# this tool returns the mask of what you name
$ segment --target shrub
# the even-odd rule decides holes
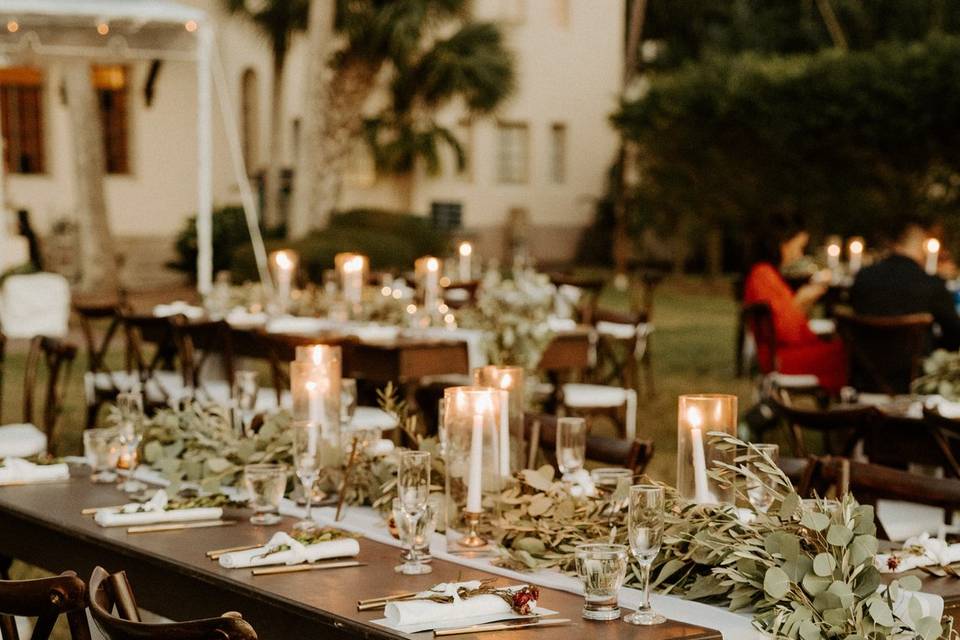
[[[232,205],[215,210],[212,219],[213,253],[213,273],[230,269],[234,253],[239,247],[250,246],[251,242],[242,206]],[[188,274],[195,280],[198,250],[196,224],[197,219],[195,215],[185,222],[175,241],[176,260],[168,263],[168,267]],[[271,232],[263,231],[265,238],[282,238],[282,228]]]

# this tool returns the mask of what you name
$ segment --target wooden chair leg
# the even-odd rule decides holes
[[[70,612],[66,614],[71,640],[91,640],[91,635],[86,610]]]
[[[0,637],[4,640],[19,640],[19,633],[17,627],[15,618],[12,616],[4,615],[0,615]]]
[[[13,559],[5,556],[0,556],[0,579],[5,580],[10,580],[10,569],[13,563]]]

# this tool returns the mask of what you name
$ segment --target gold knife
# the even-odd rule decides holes
[[[478,633],[511,630],[541,626],[553,626],[569,624],[572,620],[560,618],[540,619],[535,620],[521,619],[497,623],[483,624],[460,628],[442,629],[434,630],[434,637],[439,637],[473,633]]]
[[[320,564],[305,564],[256,569],[251,570],[251,574],[254,576],[273,575],[309,571],[365,566],[365,564],[357,561],[342,561],[340,562],[331,562]]]
[[[357,604],[358,611],[363,611],[384,608],[387,603],[391,602],[407,600],[415,598],[419,592],[408,592],[387,596],[364,600],[359,600]]]
[[[183,530],[205,528],[229,526],[237,524],[237,520],[218,520],[214,521],[205,521],[177,523],[131,526],[127,528],[127,534],[137,534]]]

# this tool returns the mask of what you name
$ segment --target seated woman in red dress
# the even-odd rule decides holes
[[[800,229],[785,230],[777,237],[768,237],[763,241],[755,260],[744,283],[743,298],[744,305],[762,302],[770,305],[776,338],[777,350],[775,355],[766,353],[766,345],[757,344],[759,361],[784,374],[811,374],[818,376],[821,386],[836,394],[847,381],[846,358],[842,342],[837,338],[823,339],[814,334],[809,327],[807,314],[816,301],[827,291],[827,284],[812,282],[804,285],[794,292],[779,272],[783,266],[801,258],[810,236]]]

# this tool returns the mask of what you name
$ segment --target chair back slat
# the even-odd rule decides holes
[[[850,455],[857,442],[866,431],[878,412],[874,407],[861,405],[817,407],[806,408],[795,405],[792,401],[789,392],[780,388],[775,388],[769,391],[767,398],[775,412],[787,423],[794,455],[805,458],[807,454],[804,437],[806,431],[818,432],[825,440],[828,448],[832,454]]]
[[[741,323],[752,335],[757,348],[757,363],[761,372],[765,374],[778,370],[777,351],[777,341],[771,306],[765,302],[756,302],[744,306],[741,311]],[[742,350],[742,344],[737,347]]]
[[[923,313],[895,316],[860,316],[847,309],[837,309],[835,313],[838,331],[847,348],[852,384],[861,391],[896,394],[909,392],[910,382],[920,374],[923,357],[930,347],[933,315]]]
[[[206,366],[216,357],[222,366],[224,374],[231,388],[236,368],[233,345],[233,331],[229,324],[222,320],[202,322],[185,322],[175,325],[179,335],[184,373],[192,388],[197,389],[203,388]]]
[[[23,422],[37,425],[47,436],[48,442],[52,442],[58,420],[63,410],[65,392],[71,368],[77,354],[77,347],[57,338],[38,336],[31,340],[26,362],[23,395]],[[35,396],[37,392],[41,363],[46,371],[46,385],[43,392],[43,408],[42,419],[38,424],[34,420]]]
[[[95,567],[90,579],[90,613],[97,625],[108,640],[256,640],[257,634],[249,624],[236,614],[225,614],[221,617],[184,622],[151,624],[125,619],[121,610],[119,616],[113,614],[114,606],[120,609],[114,593],[114,586],[117,582],[101,567]],[[124,576],[122,584],[127,583]]]
[[[185,359],[182,339],[182,328],[186,321],[184,316],[161,317],[134,314],[126,311],[121,311],[121,323],[126,339],[126,350],[125,363],[127,371],[136,374],[142,390],[146,390],[148,383],[155,382],[163,397],[162,404],[166,404],[171,398],[168,390],[160,384],[157,375],[162,370],[174,370],[179,367],[185,389],[189,387],[188,372],[183,368]],[[154,344],[152,354],[147,347],[147,343]]]
[[[14,616],[37,618],[30,640],[46,640],[50,637],[57,619],[64,614],[68,619],[72,640],[89,640],[90,636],[86,618],[86,588],[82,580],[72,572],[67,572],[58,576],[31,580],[11,581],[0,581],[0,637],[4,640],[19,640],[17,633]]]
[[[586,459],[630,469],[634,474],[642,474],[654,453],[654,443],[650,440],[637,438],[632,441],[624,439],[599,436],[588,436],[586,442]],[[554,450],[556,445],[557,417],[543,414],[525,414],[524,419],[525,433],[530,453],[527,467],[535,467],[537,450],[542,450],[547,459],[554,463]]]

